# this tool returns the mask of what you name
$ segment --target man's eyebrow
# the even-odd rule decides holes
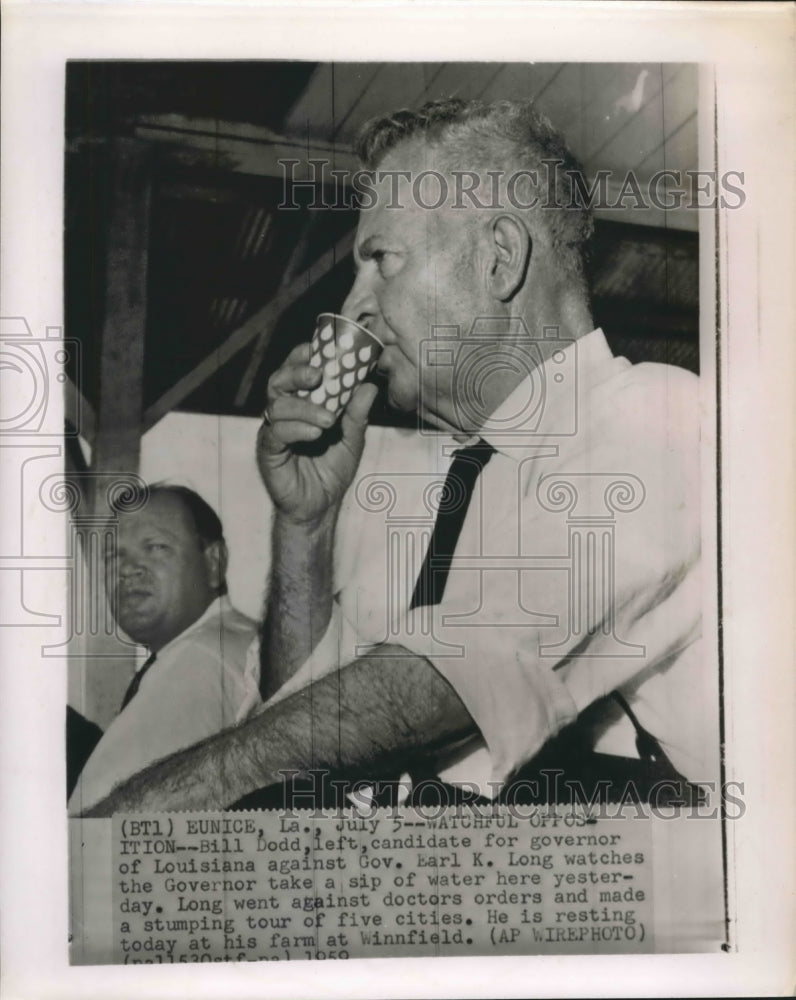
[[[141,541],[144,543],[164,539],[175,541],[180,541],[182,536],[179,532],[176,532],[166,527],[154,527],[141,534]]]
[[[374,251],[374,245],[385,238],[382,233],[374,233],[365,238],[359,245],[355,244],[354,261],[357,266],[360,260],[366,260],[370,258]]]
[[[182,536],[178,533],[166,527],[156,527],[143,532],[137,541],[138,544],[148,544],[157,541],[166,541],[178,543],[182,540]],[[126,542],[118,537],[111,538],[111,551],[118,552],[126,547]]]
[[[159,526],[154,528],[148,533],[148,537],[166,536],[175,540],[180,540],[183,536],[181,532],[164,526]],[[192,525],[189,529],[189,533],[196,533]]]

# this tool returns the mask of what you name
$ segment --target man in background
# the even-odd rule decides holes
[[[70,800],[70,810],[83,810],[107,794],[114,785],[158,759],[213,734],[236,722],[241,705],[249,698],[244,673],[246,651],[255,634],[255,623],[231,607],[226,586],[227,551],[221,523],[215,512],[198,494],[184,486],[157,484],[149,488],[146,501],[138,510],[118,513],[115,549],[107,554],[106,574],[108,597],[118,624],[129,637],[147,648],[149,657],[137,670],[120,705],[120,711],[91,753]]]
[[[262,709],[240,726],[145,770],[90,812],[223,808],[261,787],[316,771],[370,781],[401,773],[430,776],[494,799],[575,723],[596,712],[576,743],[588,753],[637,764],[647,780],[704,777],[710,729],[704,725],[706,676],[697,650],[701,618],[699,500],[699,407],[696,377],[680,369],[616,359],[592,318],[584,254],[592,229],[590,212],[572,196],[577,166],[552,126],[525,101],[487,105],[451,100],[399,112],[367,125],[358,152],[374,178],[375,204],[361,213],[354,254],[357,275],[341,312],[365,326],[385,345],[379,364],[393,407],[418,414],[433,432],[367,426],[376,388],[360,385],[339,422],[298,390],[312,390],[322,377],[304,344],[271,378],[258,447],[259,468],[275,505],[270,592],[260,636]],[[430,505],[437,507],[431,540],[413,534],[412,525],[428,521]]]

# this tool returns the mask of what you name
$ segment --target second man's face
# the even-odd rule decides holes
[[[418,152],[401,156],[401,147],[380,166],[380,171],[410,170],[411,178],[396,184],[394,176],[377,183],[377,206],[361,211],[355,250],[356,279],[343,307],[343,313],[369,327],[386,344],[377,368],[388,379],[388,396],[392,406],[409,413],[416,411],[433,424],[450,427],[455,421],[455,408],[452,404],[453,365],[443,363],[430,366],[421,363],[421,344],[434,336],[434,327],[458,328],[458,337],[465,337],[477,317],[487,308],[478,252],[467,210],[423,208],[413,196],[413,178],[427,168]],[[422,202],[433,203],[433,199],[420,194]]]
[[[199,618],[215,597],[214,565],[199,539],[191,516],[178,497],[166,494],[159,494],[150,498],[144,509],[119,516],[114,563],[108,564],[111,575],[107,582],[116,618],[122,628],[132,639],[157,651]]]

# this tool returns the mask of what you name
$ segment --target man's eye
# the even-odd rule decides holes
[[[146,548],[150,551],[165,551],[168,547],[165,543],[159,542],[149,542]]]
[[[391,274],[395,269],[396,256],[394,252],[386,250],[377,250],[372,253],[371,257],[376,262],[380,272],[383,274]]]

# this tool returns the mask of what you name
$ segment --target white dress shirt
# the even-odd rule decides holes
[[[85,766],[69,803],[70,812],[84,810],[106,796],[117,783],[141,770],[152,762],[199,741],[237,722],[243,703],[251,704],[252,695],[245,674],[246,653],[256,633],[256,623],[233,608],[227,596],[212,601],[201,617],[157,653],[155,661],[142,677],[138,691],[107,729]]]
[[[434,523],[438,496],[457,443],[448,435],[370,426],[361,466],[344,502],[336,537],[334,575],[336,595],[332,620],[311,657],[271,700],[271,704],[383,643],[397,644],[428,659],[453,687],[477,724],[481,738],[440,758],[438,771],[445,780],[474,782],[488,795],[593,700],[620,688],[642,724],[658,738],[675,766],[693,781],[714,779],[718,752],[713,678],[700,657],[700,421],[697,377],[679,368],[651,363],[635,365],[613,356],[600,329],[567,344],[532,372],[490,417],[480,435],[497,449],[476,484],[440,605],[408,610]],[[632,724],[623,714],[606,725],[593,749],[636,757]],[[258,673],[256,644],[249,654],[248,672]]]

